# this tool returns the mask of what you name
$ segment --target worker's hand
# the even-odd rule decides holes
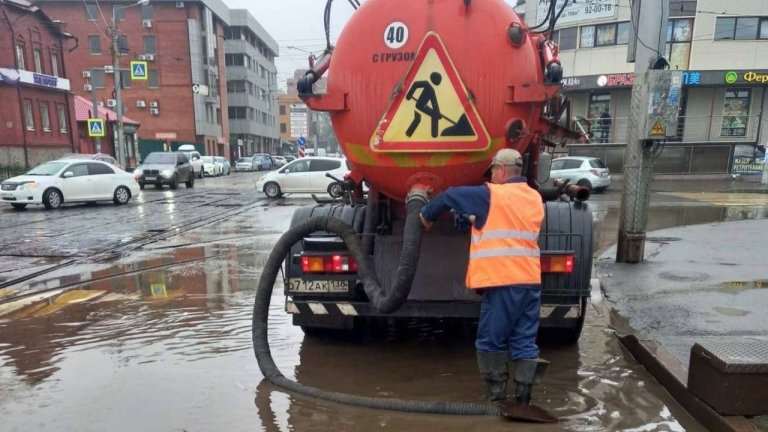
[[[454,213],[454,228],[458,231],[462,233],[467,233],[471,228],[472,224],[474,221],[474,217],[471,215],[462,214]]]
[[[432,227],[433,226],[433,222],[428,220],[420,213],[420,219],[423,227],[425,231],[429,231]]]

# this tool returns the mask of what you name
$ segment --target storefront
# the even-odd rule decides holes
[[[676,174],[705,174],[752,173],[763,157],[758,147],[767,141],[762,115],[765,104],[765,88],[768,84],[768,70],[733,70],[699,71],[692,70],[683,72],[684,85],[678,130],[674,138],[668,140],[665,152],[656,164],[657,172]],[[626,142],[631,103],[631,92],[635,77],[633,73],[565,77],[563,81],[563,93],[570,99],[573,127],[590,132],[586,145],[611,147],[613,161],[623,160],[623,146]],[[620,168],[614,163],[612,169]]]

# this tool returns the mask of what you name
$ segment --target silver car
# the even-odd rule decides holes
[[[239,172],[244,171],[255,171],[256,169],[255,162],[254,164],[253,158],[249,157],[242,157],[237,160],[235,164],[235,170]]]
[[[609,170],[601,160],[594,157],[569,156],[552,160],[550,177],[554,179],[568,179],[570,183],[582,186],[595,192],[599,193],[607,189],[611,184],[611,178],[609,174]]]

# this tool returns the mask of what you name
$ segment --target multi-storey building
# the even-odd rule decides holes
[[[673,69],[683,71],[682,103],[676,137],[668,141],[655,164],[655,172],[667,174],[718,174],[755,172],[764,155],[761,148],[768,139],[763,113],[768,85],[768,3],[743,0],[671,0],[666,33],[666,52],[662,53]],[[559,44],[560,58],[564,71],[564,93],[571,100],[571,116],[580,120],[578,125],[593,132],[591,142],[583,146],[572,146],[571,153],[595,155],[604,159],[614,171],[621,171],[628,124],[635,65],[627,62],[627,48],[631,44],[630,0],[595,0],[590,2],[575,2],[567,6],[558,23],[553,39]],[[543,20],[549,1],[527,1],[525,8],[526,21],[530,26]],[[600,119],[607,111],[610,122]]]
[[[0,0],[0,130],[0,166],[22,165],[28,167],[60,156],[64,153],[77,151],[77,131],[70,88],[71,84],[67,77],[68,65],[65,61],[65,55],[75,44],[74,38],[62,30],[60,26],[34,5],[22,0]]]
[[[185,143],[193,143],[204,154],[229,156],[229,127],[226,113],[227,101],[226,83],[224,79],[224,30],[229,22],[229,8],[220,0],[187,0],[183,1],[153,0],[145,4],[127,1],[63,0],[41,0],[37,3],[54,19],[64,22],[67,30],[78,38],[80,46],[69,55],[73,92],[111,107],[115,105],[114,77],[108,69],[113,63],[113,46],[117,45],[119,71],[123,84],[121,93],[124,112],[141,124],[141,129],[124,128],[124,154],[128,155],[127,164],[133,164],[138,155],[158,150],[172,150]],[[147,61],[147,80],[130,80],[130,61]]]
[[[229,103],[228,114],[230,129],[230,143],[233,157],[245,156],[255,153],[275,153],[280,143],[276,119],[277,115],[276,91],[277,87],[276,68],[274,61],[279,52],[278,45],[248,11],[240,9],[230,11],[230,22],[224,33],[225,58],[228,98]]]

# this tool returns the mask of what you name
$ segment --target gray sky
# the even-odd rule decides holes
[[[307,53],[299,50],[314,51],[322,51],[326,45],[323,21],[323,16],[326,0],[223,0],[230,8],[246,8],[276,41],[280,48],[280,55],[275,61],[278,72],[278,88],[285,89],[285,79],[293,76],[293,70],[308,67]],[[331,42],[334,43],[344,25],[354,11],[348,0],[334,0],[331,19]],[[296,49],[287,48],[290,46],[296,47]]]

